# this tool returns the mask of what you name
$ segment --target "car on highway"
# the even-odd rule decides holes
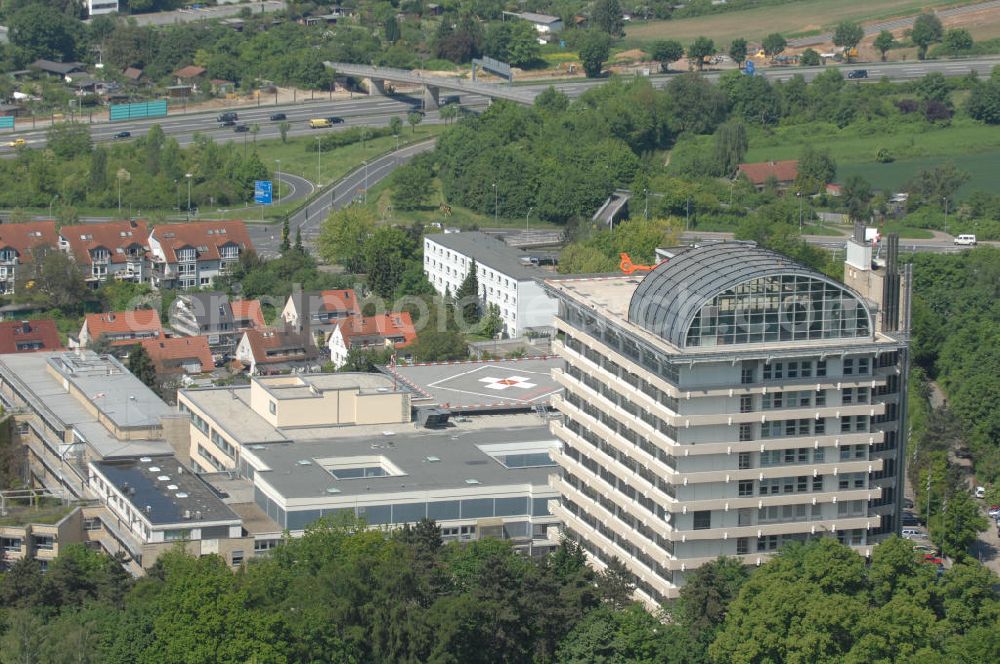
[[[245,124],[239,124],[233,127],[233,131],[237,133],[242,133],[249,132],[249,126]]]
[[[228,120],[223,120],[219,121],[219,127],[221,128],[234,126],[236,125],[236,121],[235,120],[227,119]]]
[[[229,121],[234,121],[238,120],[238,113],[234,112],[223,112],[217,116],[217,121],[221,123]]]
[[[22,138],[18,138],[7,143],[7,146],[13,148],[23,147],[26,145],[26,141]]]
[[[954,245],[965,246],[977,246],[977,237],[973,234],[961,234],[954,238]]]
[[[308,121],[309,127],[314,129],[319,128],[328,128],[332,126],[331,121],[327,118],[313,118]]]
[[[868,70],[864,69],[857,69],[848,72],[848,79],[866,79],[869,77]]]
[[[334,116],[330,116],[326,118],[331,124],[339,124],[344,123],[344,119],[342,117]]]
[[[269,116],[270,121],[280,121],[287,119],[286,113],[274,113]]]
[[[111,137],[115,140],[130,138],[131,136],[131,131],[120,131],[116,133]]]

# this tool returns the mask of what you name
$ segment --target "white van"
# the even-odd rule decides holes
[[[954,245],[977,246],[977,240],[975,234],[962,234],[957,236],[954,240]]]
[[[986,490],[984,486],[977,486],[975,489],[974,494],[977,499],[981,499],[985,498]]]

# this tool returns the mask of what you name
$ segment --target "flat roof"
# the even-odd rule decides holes
[[[163,457],[157,458],[143,457],[138,459],[90,462],[92,466],[126,497],[135,509],[155,526],[180,523],[195,527],[204,522],[230,522],[239,523],[239,516],[222,501],[208,484],[188,469],[184,468],[175,457]]]
[[[561,386],[552,378],[551,369],[563,366],[563,361],[555,356],[539,358],[422,364],[409,366],[397,365],[395,375],[414,392],[411,402],[414,406],[438,406],[455,411],[506,408],[531,408],[539,404],[547,404],[551,396],[562,391]]]
[[[429,240],[458,253],[507,276],[522,281],[531,280],[548,274],[534,265],[522,263],[521,257],[531,257],[530,253],[510,246],[494,236],[480,231],[467,231],[463,232],[426,235],[424,239]]]
[[[250,403],[250,386],[234,386],[222,388],[218,387],[179,390],[178,396],[183,395],[191,404],[210,416],[224,433],[242,444],[276,442],[288,442],[290,439],[251,408]]]
[[[257,383],[276,399],[320,398],[316,391],[356,389],[361,393],[392,392],[394,385],[391,379],[381,374],[373,373],[349,372],[348,373],[293,375],[255,377],[251,380]]]
[[[339,496],[367,498],[382,494],[463,490],[476,491],[484,487],[521,486],[547,487],[548,475],[556,470],[555,466],[508,468],[479,448],[485,445],[511,445],[515,454],[517,444],[538,443],[540,447],[555,447],[559,443],[546,425],[538,424],[524,427],[462,428],[456,427],[439,430],[419,430],[394,435],[374,434],[360,437],[251,447],[248,451],[270,470],[256,471],[254,482],[268,485],[286,500],[330,499]],[[351,479],[338,479],[323,466],[337,460],[381,457],[402,473],[397,475]]]
[[[97,454],[104,459],[129,456],[170,454],[173,450],[165,440],[118,440],[77,397],[70,394],[58,378],[49,371],[58,367],[49,360],[75,354],[63,352],[40,353],[10,354],[0,356],[0,371],[5,379],[17,387],[18,391],[31,402],[32,408],[60,423],[61,428],[73,428]],[[145,406],[149,406],[151,411],[173,416],[178,416],[142,383],[128,372],[126,377],[119,374],[104,376],[104,382],[98,376],[76,377],[73,381],[95,406],[115,422],[119,417],[135,423],[128,426],[148,426],[152,423],[159,424],[159,417],[152,421],[147,413],[138,412]],[[132,395],[140,396],[135,401],[128,398]],[[89,356],[97,357],[88,350]]]

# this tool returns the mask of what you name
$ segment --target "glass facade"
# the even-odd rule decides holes
[[[797,274],[776,274],[749,280],[723,291],[705,303],[694,316],[686,335],[686,346],[712,346],[822,339],[866,337],[872,333],[870,314],[866,306],[843,287],[816,277]]]

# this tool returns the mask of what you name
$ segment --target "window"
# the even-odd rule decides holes
[[[814,463],[825,463],[825,448],[814,448],[813,459]]]
[[[34,545],[37,550],[48,550],[50,551],[54,549],[54,537],[49,536],[33,535]]]
[[[266,539],[262,540],[255,540],[254,545],[254,551],[255,555],[263,555],[269,552],[278,546],[281,541],[277,539]]]
[[[740,413],[747,413],[752,411],[752,395],[740,395]]]
[[[739,426],[739,439],[741,442],[752,441],[753,439],[753,425],[749,423],[741,423]]]
[[[816,364],[816,377],[825,377],[827,369],[827,364],[826,360],[819,360]]]
[[[826,403],[826,392],[822,390],[815,392],[815,407],[825,407]]]
[[[741,384],[750,384],[754,382],[754,367],[751,363],[748,367],[748,363],[744,362],[743,366],[741,370]]]
[[[807,378],[812,376],[812,362],[808,361],[803,361],[801,364],[801,377]]]
[[[858,375],[868,375],[870,371],[870,358],[858,358],[857,363],[857,371]]]
[[[751,453],[739,453],[738,465],[739,469],[747,469],[751,468]]]
[[[6,552],[19,553],[23,545],[23,540],[19,538],[4,537],[0,539],[0,549]]]
[[[749,553],[749,538],[743,537],[738,539],[737,537],[736,550],[737,555],[745,555]]]
[[[799,362],[789,362],[787,366],[787,378],[797,378],[799,374],[798,371]]]
[[[825,435],[825,419],[820,419],[815,421],[814,426],[814,433],[817,435]]]
[[[711,529],[711,510],[705,510],[703,511],[694,511],[694,530]]]
[[[854,401],[854,392],[853,388],[844,388],[842,391],[842,405],[851,405]]]
[[[848,376],[854,374],[854,362],[853,358],[845,358],[843,361],[843,375]]]
[[[231,564],[234,566],[238,566],[243,564],[244,560],[244,552],[241,550],[235,550],[231,552]]]
[[[812,492],[823,492],[823,475],[817,475],[813,477],[812,484]]]
[[[269,404],[269,411],[272,415],[276,414],[276,404],[274,401],[270,401]]]
[[[741,480],[739,482],[738,495],[741,497],[753,496],[754,490],[754,484],[753,480]]]

